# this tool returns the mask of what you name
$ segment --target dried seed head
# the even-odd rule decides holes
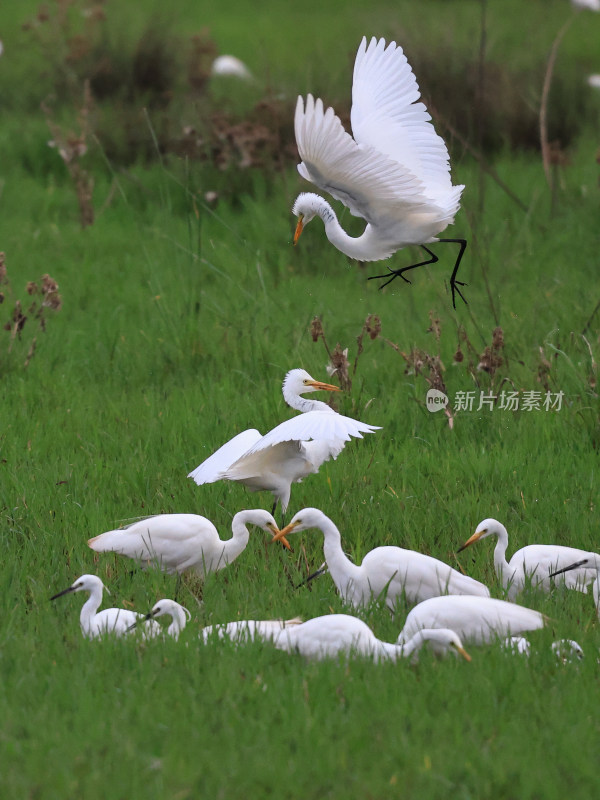
[[[371,339],[372,340],[376,339],[381,332],[382,327],[380,318],[377,315],[371,314],[366,318],[365,325],[365,329]]]
[[[34,281],[30,281],[27,283],[26,290],[29,295],[31,295],[36,294],[39,290],[38,286],[37,285]]]
[[[310,331],[313,342],[317,342],[319,337],[319,336],[323,336],[323,330],[322,323],[319,317],[314,317],[311,323],[310,327]]]
[[[459,345],[453,357],[453,363],[459,364],[460,363],[464,360],[464,355]]]

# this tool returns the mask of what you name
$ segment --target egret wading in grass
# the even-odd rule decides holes
[[[325,562],[339,593],[344,601],[355,607],[364,606],[374,599],[383,599],[393,611],[398,599],[405,595],[408,602],[413,603],[442,594],[466,594],[489,598],[489,591],[485,585],[463,574],[441,561],[430,556],[395,546],[378,547],[367,553],[360,565],[354,564],[342,551],[340,530],[320,509],[306,508],[297,513],[288,524],[273,538],[273,542],[292,533],[315,527],[323,532]]]
[[[98,613],[98,609],[102,602],[103,590],[106,588],[99,577],[85,573],[66,589],[52,596],[49,600],[54,600],[67,594],[86,590],[90,595],[80,611],[80,624],[82,633],[84,637],[91,639],[106,635],[124,636],[128,632],[132,625],[144,619],[144,615],[126,609],[114,608],[104,609]],[[143,638],[151,638],[159,634],[161,629],[157,623],[149,620],[143,624],[142,631]]]
[[[215,638],[221,639],[225,638],[237,644],[252,641],[272,641],[282,630],[302,624],[303,620],[299,617],[286,620],[281,619],[271,620],[239,620],[226,623],[220,623],[205,627],[200,633],[200,637],[204,642],[208,642]]]
[[[402,645],[392,644],[379,640],[367,624],[354,616],[343,614],[331,614],[311,619],[300,625],[282,630],[273,641],[277,648],[289,652],[296,652],[308,658],[319,659],[336,657],[340,654],[356,655],[371,658],[377,663],[388,660],[397,661],[403,659],[418,660],[418,653],[424,645],[428,645],[436,655],[441,656],[451,653],[462,656],[467,662],[471,660],[455,631],[438,629],[432,630],[420,630],[408,641]]]
[[[269,490],[275,498],[272,511],[273,515],[279,501],[284,516],[289,502],[292,483],[301,481],[304,477],[317,472],[324,462],[339,455],[351,437],[362,438],[362,434],[381,429],[336,413],[324,402],[305,398],[301,395],[317,391],[341,391],[337,386],[314,380],[304,369],[293,369],[285,376],[282,389],[285,403],[302,414],[285,421],[263,436],[255,429],[244,430],[224,445],[188,475],[199,485],[222,480],[236,481],[243,484],[251,491]]]
[[[528,584],[549,593],[552,587],[551,577],[562,572],[561,568],[579,561],[590,555],[587,551],[560,545],[529,545],[519,549],[511,558],[509,563],[506,559],[506,551],[508,547],[508,534],[504,525],[496,520],[489,518],[478,524],[476,532],[458,549],[459,553],[476,542],[486,538],[495,536],[497,541],[494,551],[494,564],[496,572],[508,594],[508,599],[513,600]],[[563,576],[561,580],[568,588],[574,588],[587,593],[587,585],[593,581],[597,571],[586,566],[576,567],[573,572]]]
[[[268,511],[261,509],[239,511],[232,519],[232,539],[222,541],[215,526],[207,518],[193,514],[164,514],[140,520],[125,528],[105,532],[89,540],[87,545],[97,552],[112,552],[137,560],[143,568],[155,566],[169,574],[178,574],[178,588],[181,574],[192,571],[202,579],[208,574],[222,569],[234,561],[245,549],[249,540],[248,525],[254,525],[274,535],[279,532],[276,522]],[[284,537],[283,544],[289,548],[289,544]]]
[[[162,616],[171,616],[171,622],[167,629],[167,634],[177,641],[181,632],[186,626],[187,621],[191,618],[190,611],[175,601],[170,599],[162,599],[156,603],[150,611],[132,624],[128,630],[131,630],[148,620],[154,620]]]
[[[477,644],[486,643],[542,628],[546,619],[540,612],[506,601],[485,597],[462,595],[436,597],[424,601],[415,606],[408,614],[403,628],[397,640],[399,644],[407,642],[421,629],[438,628],[448,628],[456,632],[463,642]]]
[[[342,228],[333,209],[325,199],[313,193],[300,193],[294,204],[292,213],[298,217],[294,245],[307,224],[317,215],[322,218],[328,240],[344,254],[360,261],[377,261],[391,257],[397,251],[411,245],[421,246],[430,258],[400,269],[388,268],[388,273],[371,279],[388,277],[380,289],[399,276],[409,282],[404,273],[421,266],[436,263],[439,259],[427,245],[442,242],[458,244],[459,250],[450,280],[453,307],[456,293],[466,302],[459,287],[465,285],[456,278],[467,240],[435,238],[452,222],[459,208],[463,185],[452,186],[448,150],[442,138],[436,133],[424,104],[419,102],[420,92],[414,75],[400,46],[372,38],[369,45],[364,37],[357,52],[353,76],[351,122],[353,136],[348,134],[332,108],[325,109],[321,99],[298,97],[295,115],[295,135],[301,162],[297,167],[301,176],[343,203],[353,215],[365,219],[367,224],[362,236],[350,237]]]

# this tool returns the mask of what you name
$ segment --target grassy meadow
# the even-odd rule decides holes
[[[319,316],[328,347],[348,348],[352,388],[337,399],[338,410],[383,429],[347,446],[339,458],[293,488],[288,516],[307,506],[318,506],[339,526],[346,551],[357,562],[375,545],[394,544],[437,556],[489,585],[493,596],[501,597],[489,541],[455,555],[481,519],[496,516],[510,531],[509,555],[524,544],[548,542],[598,550],[598,450],[600,442],[597,366],[600,350],[598,235],[600,94],[585,86],[586,73],[599,70],[600,14],[574,14],[568,2],[436,2],[411,3],[197,4],[172,0],[167,20],[159,3],[105,4],[107,49],[120,42],[129,53],[148,24],[183,38],[207,26],[218,52],[233,52],[247,62],[258,79],[250,88],[209,83],[196,103],[172,100],[170,129],[202,125],[207,109],[243,115],[263,97],[281,98],[281,136],[289,135],[295,95],[309,90],[348,110],[353,56],[362,34],[395,37],[427,72],[437,56],[477,64],[485,8],[484,59],[528,77],[522,101],[537,114],[547,55],[560,27],[573,15],[555,66],[554,118],[572,127],[548,188],[538,148],[510,144],[512,133],[456,138],[440,127],[452,149],[453,181],[466,184],[461,212],[445,234],[470,240],[460,272],[468,304],[453,309],[448,286],[455,246],[437,245],[440,261],[380,290],[368,277],[385,271],[385,263],[357,265],[330,246],[317,219],[292,248],[294,197],[308,188],[296,173],[293,153],[250,168],[162,151],[163,110],[130,97],[126,136],[156,145],[154,157],[131,158],[118,105],[95,102],[86,153],[76,161],[93,182],[94,223],[82,228],[74,177],[48,140],[79,127],[83,89],[65,54],[59,3],[49,3],[51,21],[22,30],[38,5],[28,0],[0,8],[0,96],[4,110],[0,124],[0,240],[9,282],[1,286],[0,525],[0,795],[5,798],[289,798],[517,798],[588,798],[597,795],[599,625],[591,596],[558,589],[548,596],[529,590],[520,601],[549,615],[549,627],[532,635],[530,659],[508,655],[497,646],[469,647],[472,663],[423,655],[417,666],[338,661],[311,663],[257,644],[238,649],[226,642],[199,645],[199,627],[235,619],[310,616],[346,611],[328,576],[298,590],[293,586],[322,562],[322,536],[315,530],[295,535],[293,554],[269,546],[266,534],[254,530],[246,551],[229,567],[205,580],[185,579],[179,598],[193,616],[179,641],[85,641],[78,627],[81,596],[47,600],[87,571],[99,575],[112,592],[103,603],[144,611],[175,592],[175,579],[112,555],[95,555],[85,540],[141,515],[181,512],[205,514],[228,539],[232,515],[242,508],[271,507],[272,498],[226,482],[198,487],[185,475],[224,442],[249,426],[265,432],[290,415],[280,392],[286,371],[301,366],[324,381],[329,357],[322,338],[313,341],[310,321]],[[564,393],[560,410],[478,409],[480,393],[498,395],[503,391]],[[25,285],[47,273],[58,283],[63,307],[45,310],[42,331]],[[452,404],[459,392],[475,392],[473,410],[430,414],[424,400],[431,381],[441,379]],[[361,614],[382,640],[395,641],[408,608],[400,607],[395,617],[374,604]],[[578,640],[587,656],[577,664],[558,664],[549,647],[559,636]],[[338,208],[342,225],[357,236],[363,224]],[[370,314],[378,317],[382,330],[372,339],[363,327]],[[407,265],[419,252],[401,251],[389,263]],[[26,318],[17,336],[13,314],[17,299]],[[426,97],[436,98],[433,77]]]

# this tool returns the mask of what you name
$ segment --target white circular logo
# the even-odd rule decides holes
[[[438,390],[432,388],[427,391],[426,398],[426,403],[427,407],[430,412],[436,412],[446,407],[449,401],[448,395]]]

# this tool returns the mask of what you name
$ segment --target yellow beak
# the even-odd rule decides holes
[[[293,243],[295,246],[301,234],[304,226],[303,219],[303,214],[299,215],[299,216],[293,240]]]
[[[486,532],[486,529],[481,531],[477,531],[459,548],[458,548],[457,552],[460,552],[468,547],[472,544],[479,540]]]
[[[466,661],[470,662],[472,659],[465,649],[461,647],[457,647],[458,652]]]
[[[274,535],[271,541],[271,545],[272,544],[279,541],[286,542],[288,541],[285,538],[288,534],[294,530],[300,523],[300,521],[292,521],[286,526],[275,534]],[[291,549],[287,543],[288,549]]]
[[[337,386],[319,381],[312,381],[308,384],[317,390],[334,391],[341,391],[341,389]]]

